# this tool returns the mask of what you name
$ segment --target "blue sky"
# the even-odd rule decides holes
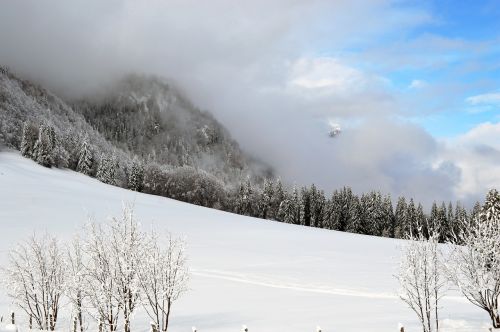
[[[223,0],[152,0],[148,1],[126,0],[53,0],[49,6],[37,0],[3,0],[0,15],[0,62],[26,77],[38,80],[57,93],[68,96],[90,94],[117,77],[130,72],[152,74],[174,80],[197,106],[210,111],[226,126],[245,151],[268,163],[289,183],[307,184],[314,183],[328,191],[346,185],[359,192],[375,189],[397,196],[405,195],[429,205],[434,200],[462,200],[469,202],[482,198],[487,189],[500,184],[500,1],[424,0],[259,0],[245,1]],[[329,126],[342,127],[342,133],[332,140],[328,135]]]
[[[390,3],[391,10],[387,15],[407,15],[409,20],[408,24],[393,25],[394,29],[388,29],[368,40],[363,40],[346,48],[340,49],[326,43],[323,53],[340,54],[348,54],[351,59],[351,66],[370,70],[387,79],[390,83],[392,94],[402,103],[401,116],[419,124],[436,137],[452,137],[462,134],[481,123],[499,121],[500,102],[491,94],[500,93],[500,1],[443,1],[402,1]],[[468,98],[488,94],[491,98]]]

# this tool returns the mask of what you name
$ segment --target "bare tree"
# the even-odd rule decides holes
[[[60,251],[57,239],[48,235],[39,238],[34,235],[28,240],[19,244],[15,249],[11,250],[10,255],[10,266],[5,270],[9,295],[20,308],[33,320],[40,330],[55,330],[59,313],[60,303],[65,277],[65,262],[64,257]]]
[[[404,246],[398,279],[401,287],[399,296],[416,314],[422,326],[422,332],[439,332],[439,302],[444,294],[445,280],[439,261],[439,250],[438,245],[439,233],[435,231],[430,234],[429,238],[426,238],[420,228],[417,235],[409,234],[408,240]]]
[[[131,317],[139,301],[140,292],[138,271],[145,269],[143,259],[146,251],[145,235],[140,231],[139,224],[135,218],[131,207],[125,206],[121,218],[114,218],[110,221],[101,225],[92,222],[87,226],[83,248],[84,260],[84,267],[82,295],[89,313],[96,321],[100,321],[111,332],[117,330],[119,317],[123,315],[125,332],[130,332]]]
[[[484,205],[476,218],[469,220],[463,220],[461,230],[455,237],[455,246],[446,264],[449,277],[467,299],[472,303],[488,312],[494,328],[500,328],[499,302],[500,290],[500,194],[495,190],[491,190],[488,194]]]
[[[86,228],[86,234],[83,244],[83,248],[85,259],[84,277],[82,282],[84,294],[81,297],[85,299],[86,303],[83,307],[89,315],[97,321],[110,332],[116,331],[120,308],[120,301],[117,293],[116,272],[114,258],[109,248],[109,233],[102,226],[95,223],[90,223]]]
[[[133,213],[132,207],[125,206],[123,210],[123,214],[121,219],[113,218],[110,228],[109,241],[109,246],[114,262],[114,267],[115,271],[114,275],[116,279],[115,283],[120,306],[123,311],[124,321],[124,332],[130,332],[130,319],[135,309],[139,299],[139,283],[138,272],[144,269],[144,264],[142,260],[145,250],[144,234],[140,230],[139,225]]]
[[[164,332],[168,330],[169,318],[171,312],[172,304],[186,291],[189,278],[189,273],[187,265],[187,260],[185,252],[185,241],[179,238],[175,238],[170,234],[168,235],[167,246],[164,250],[161,248],[156,234],[153,232],[149,239],[149,247],[146,253],[143,257],[143,269],[139,270],[139,280],[142,291],[143,304],[146,311],[156,326]]]
[[[74,330],[76,331],[78,324],[80,328],[80,332],[84,332],[83,317],[83,310],[85,290],[84,287],[85,270],[82,243],[79,237],[77,235],[73,240],[70,246],[68,246],[66,255],[67,259],[67,270],[68,274],[65,286],[65,293],[73,305],[75,313],[74,322]]]

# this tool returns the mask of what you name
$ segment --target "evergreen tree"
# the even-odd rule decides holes
[[[272,212],[272,218],[276,219],[277,220],[282,221],[284,220],[280,219],[279,214],[280,207],[282,203],[286,198],[286,194],[280,179],[279,178],[276,182],[276,187],[271,206]]]
[[[274,189],[272,180],[266,179],[265,178],[264,184],[264,188],[261,195],[260,201],[261,209],[260,213],[260,217],[264,219],[269,219],[273,218],[272,213],[272,205],[274,198]]]
[[[416,219],[417,231],[421,231],[420,232],[425,229],[426,229],[427,222],[425,214],[423,208],[423,207],[420,202],[416,210]]]
[[[324,226],[324,219],[326,200],[324,193],[321,189],[320,191],[315,191],[312,202],[312,225],[315,227],[323,228]]]
[[[357,197],[353,194],[351,188],[347,187],[343,187],[341,190],[337,190],[333,193],[329,203],[327,204],[327,208],[325,212],[325,222],[328,228],[341,231],[345,231],[352,222],[351,218],[354,214],[355,206]]]
[[[89,176],[92,175],[94,161],[93,152],[87,140],[84,140],[81,146],[76,170],[81,173]]]
[[[420,225],[418,225],[417,216],[417,212],[413,198],[410,198],[407,208],[406,219],[406,223],[405,223],[403,228],[404,234],[418,234]]]
[[[102,155],[97,171],[96,176],[97,179],[104,183],[112,185],[116,185],[116,179],[115,177],[117,165],[114,157],[109,157],[106,155]]]
[[[54,130],[51,126],[45,125],[41,125],[39,131],[38,139],[35,144],[34,149],[35,161],[41,165],[47,167],[51,167],[54,163],[53,155],[53,151],[55,147],[55,134]]]
[[[128,178],[128,189],[136,191],[141,192],[143,188],[144,182],[144,167],[142,163],[137,160],[135,160],[129,169]]]
[[[395,232],[394,225],[395,221],[394,223],[395,218],[393,209],[392,200],[390,195],[386,195],[384,198],[383,203],[383,227],[382,236],[394,238]]]
[[[311,226],[311,195],[309,191],[305,186],[301,190],[301,205],[300,220],[300,224],[303,225],[307,226]]]
[[[405,235],[405,227],[407,224],[407,205],[405,197],[401,196],[398,200],[396,207],[394,221],[395,221],[394,230],[394,237],[397,238],[403,238]]]
[[[35,145],[38,138],[38,128],[30,122],[25,122],[23,126],[21,145],[20,150],[22,155],[27,158],[35,159]]]
[[[301,201],[299,193],[296,187],[295,185],[292,191],[292,195],[290,200],[289,207],[291,214],[291,223],[296,224],[300,224],[301,220]]]

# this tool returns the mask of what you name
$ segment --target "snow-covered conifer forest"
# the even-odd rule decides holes
[[[400,197],[396,201],[378,191],[357,195],[348,187],[334,190],[329,198],[314,185],[300,188],[281,182],[271,170],[245,156],[228,134],[213,118],[193,108],[187,108],[198,121],[210,121],[192,129],[195,136],[171,135],[164,125],[175,126],[175,121],[161,122],[173,106],[161,106],[150,101],[124,101],[124,94],[102,103],[78,101],[70,105],[41,87],[18,78],[5,69],[2,73],[2,138],[5,146],[2,155],[2,220],[21,220],[20,229],[26,230],[22,237],[19,231],[3,248],[2,266],[5,294],[2,308],[16,312],[18,328],[83,331],[89,330],[130,332],[136,330],[165,331],[195,324],[208,330],[230,330],[231,320],[202,313],[206,306],[218,308],[219,295],[202,295],[192,317],[189,312],[193,299],[188,297],[191,290],[202,291],[203,287],[242,287],[249,301],[260,307],[262,299],[246,293],[247,287],[288,291],[294,299],[304,295],[334,298],[334,302],[350,298],[352,302],[367,301],[348,306],[351,315],[328,317],[329,305],[293,318],[295,325],[302,326],[319,324],[346,331],[357,330],[357,324],[345,319],[363,308],[370,311],[372,301],[386,310],[378,311],[374,331],[383,330],[404,320],[407,331],[421,329],[425,332],[473,330],[499,326],[498,297],[500,293],[499,236],[500,196],[496,190],[489,192],[483,205],[478,202],[470,212],[461,203],[434,203],[428,212],[411,198]],[[272,254],[253,268],[243,260],[235,271],[230,262],[240,257],[229,258],[235,247],[225,245],[228,235],[241,253],[274,243],[281,251],[278,257],[291,255],[284,267],[264,267],[278,264]],[[227,225],[211,225],[220,213],[197,208],[163,200],[160,196],[246,216],[241,218],[221,211],[224,220],[234,219],[234,230],[226,234]],[[164,90],[154,98],[173,98],[171,88],[157,79],[133,76],[120,84],[149,85]],[[215,244],[207,264],[202,254],[192,264],[195,286],[189,284],[189,246],[198,254]],[[133,210],[141,211],[153,203],[162,218],[138,221]],[[241,312],[242,319],[235,323],[254,322],[261,330],[276,329],[276,317],[265,324]],[[338,257],[322,250],[332,245],[337,248],[342,242],[353,248]],[[117,204],[103,208],[96,202],[83,202],[100,195],[101,189],[106,193],[103,202]],[[65,206],[61,217],[57,212],[37,214],[53,203]],[[59,194],[61,186],[82,206],[72,208],[66,207],[68,196]],[[124,111],[123,126],[105,117],[109,108],[115,119]],[[252,235],[263,227],[272,233],[262,241]],[[310,238],[311,243],[294,244],[294,236]],[[179,209],[189,213],[179,217],[195,224],[185,225],[178,220]],[[355,233],[381,237],[364,239],[347,233]],[[179,234],[171,234],[158,226],[177,229]],[[28,206],[24,217],[15,207]],[[309,255],[315,258],[304,266],[301,262]],[[266,311],[251,309],[253,313],[265,317]],[[244,303],[238,310],[248,310],[250,303]],[[103,211],[114,211],[114,215],[102,216]],[[348,276],[358,273],[355,284]],[[11,196],[11,186],[16,186],[16,196]],[[181,316],[175,314],[178,299]],[[282,275],[272,278],[273,269]],[[40,227],[48,222],[52,230]],[[45,204],[36,197],[49,199]],[[104,220],[95,220],[97,212]],[[229,302],[221,308],[233,308]],[[72,217],[75,208],[79,217]],[[124,206],[118,214],[117,205]],[[129,127],[138,120],[139,126]]]

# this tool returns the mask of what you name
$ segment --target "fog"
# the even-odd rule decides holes
[[[285,181],[301,185],[314,183],[327,191],[347,184],[358,192],[376,189],[390,194],[411,196],[428,206],[434,200],[464,200],[468,203],[483,195],[488,186],[499,183],[499,179],[491,178],[467,181],[473,174],[455,143],[437,140],[407,117],[416,113],[395,93],[392,84],[380,73],[353,63],[348,51],[395,30],[401,31],[430,20],[425,12],[383,0],[368,1],[286,0],[269,1],[121,0],[64,0],[44,1],[2,0],[0,14],[0,62],[25,77],[33,79],[69,98],[94,92],[126,73],[133,72],[152,74],[174,80],[196,105],[213,113],[228,129],[246,151],[273,166]],[[343,133],[332,139],[328,136],[330,122],[339,123]],[[474,155],[485,151],[467,149]]]

